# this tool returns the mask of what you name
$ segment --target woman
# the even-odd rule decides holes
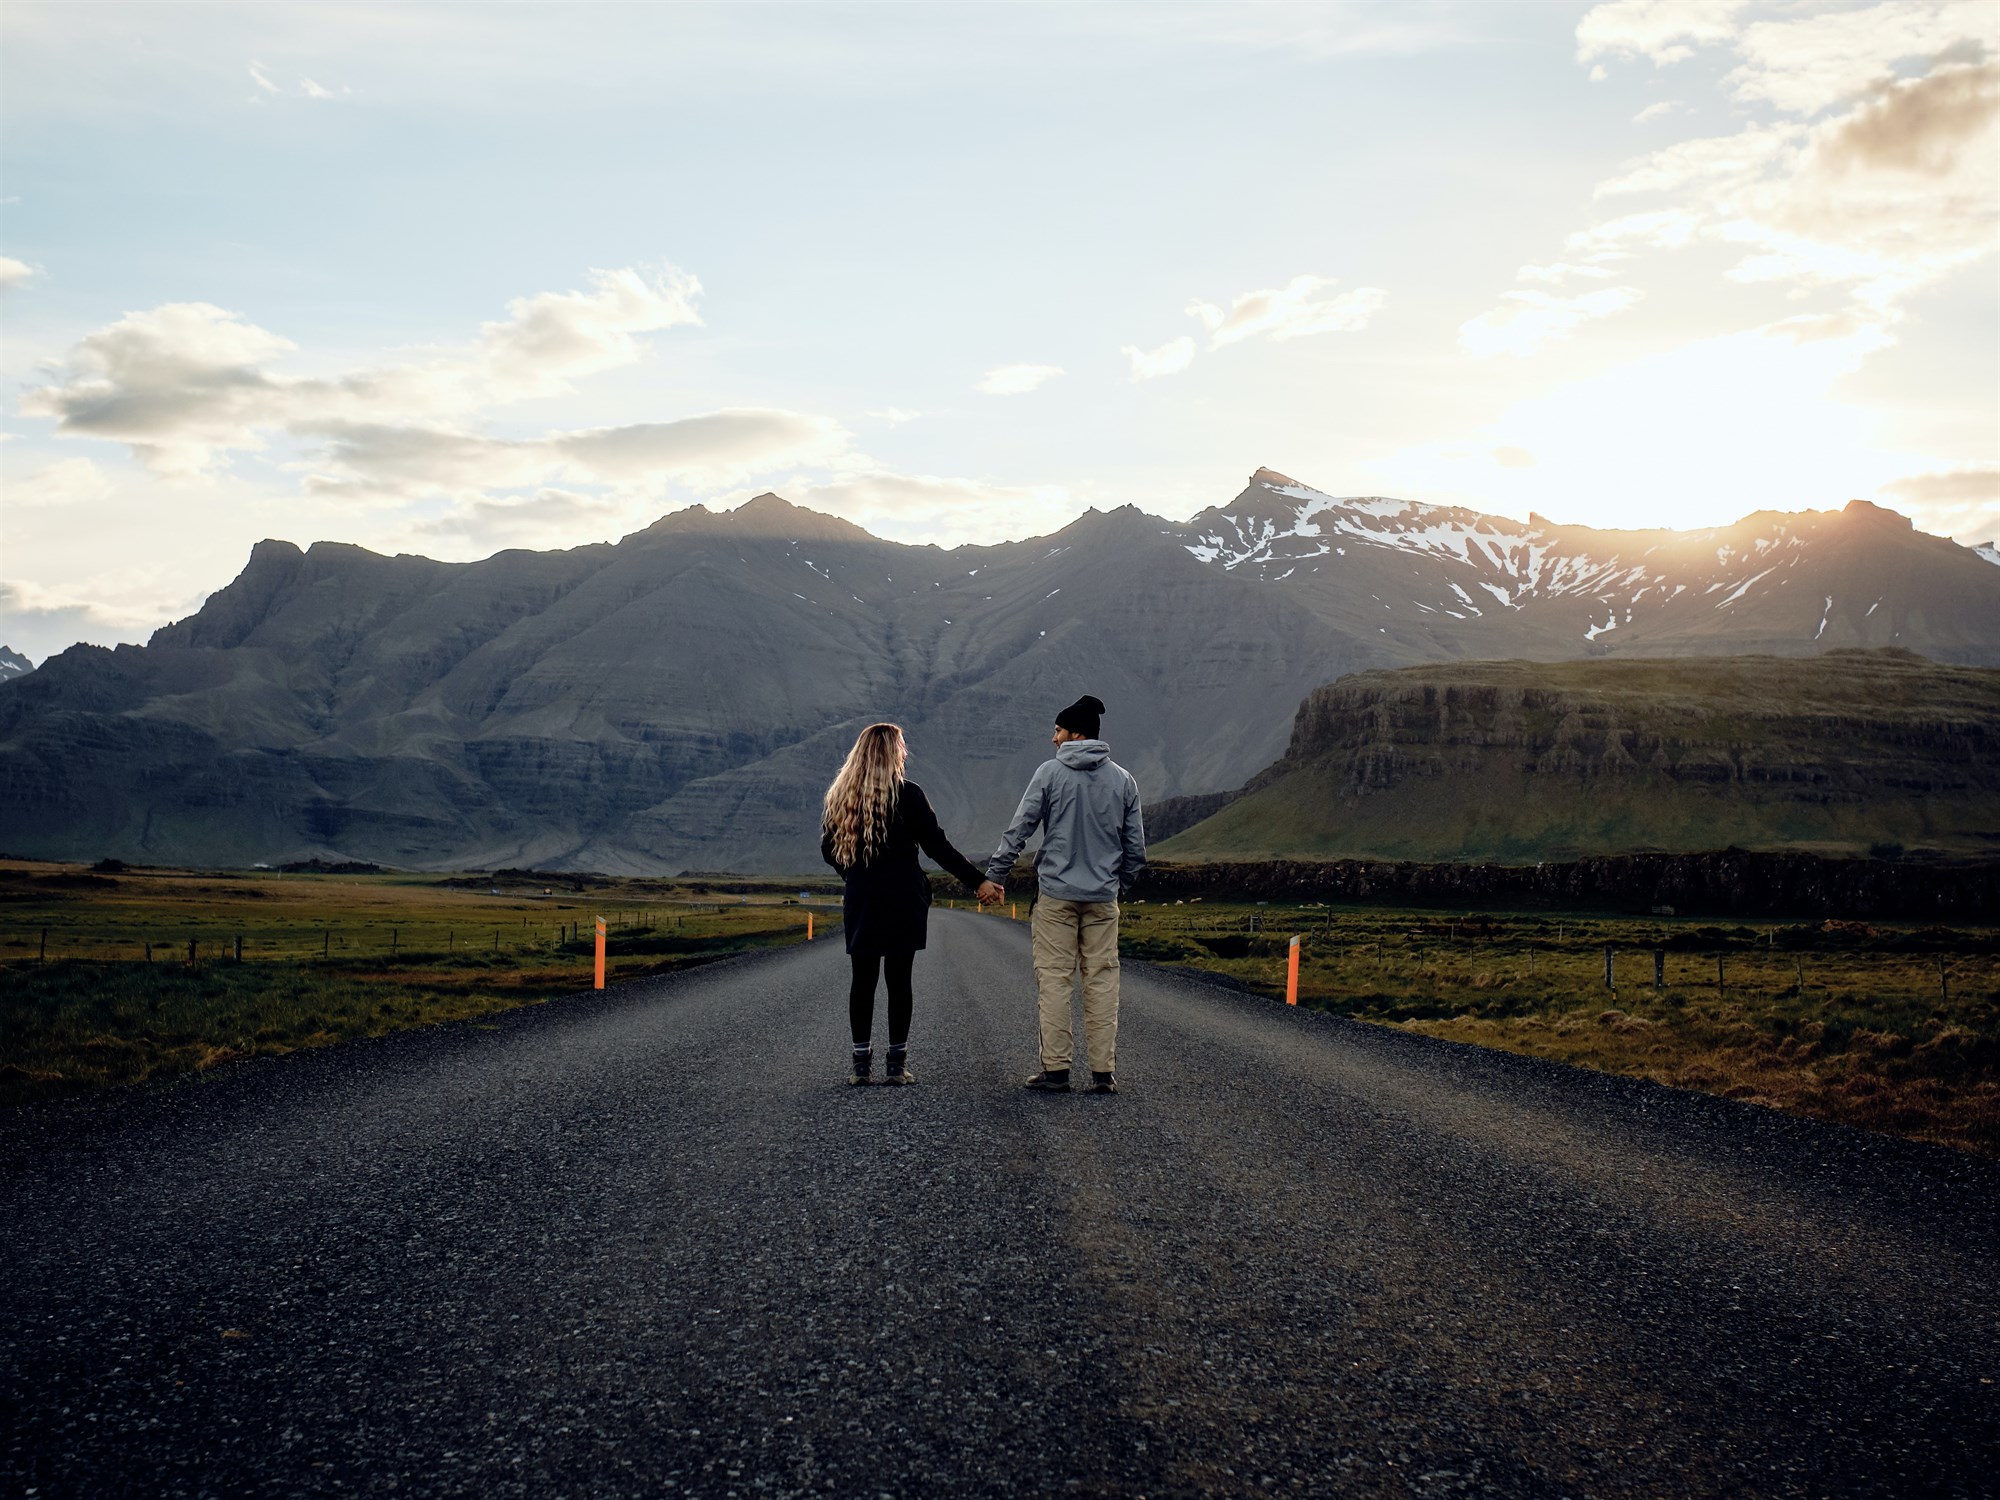
[[[948,842],[922,789],[904,776],[908,750],[898,725],[878,722],[862,731],[824,798],[822,855],[845,879],[843,910],[846,946],[852,969],[849,1004],[853,1049],[850,1085],[867,1085],[872,1065],[872,1020],[878,976],[887,975],[889,1032],[885,1082],[897,1086],[916,1082],[905,1063],[913,1003],[912,974],[915,952],[925,947],[930,885],[916,858],[920,848],[986,902],[1005,894]]]

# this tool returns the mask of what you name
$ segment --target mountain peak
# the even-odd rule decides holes
[[[1271,468],[1259,466],[1250,477],[1250,484],[1255,485],[1261,484],[1273,487],[1303,487],[1299,481]]]
[[[1861,499],[1853,499],[1844,507],[1843,515],[1847,520],[1882,526],[1903,531],[1911,531],[1915,529],[1910,518],[1898,512]]]
[[[34,664],[26,656],[14,651],[8,646],[0,645],[0,682],[28,674],[34,671]]]
[[[865,529],[839,517],[797,505],[768,490],[730,510],[712,511],[699,502],[668,514],[646,527],[646,534],[716,534],[740,537],[860,541],[880,541]]]

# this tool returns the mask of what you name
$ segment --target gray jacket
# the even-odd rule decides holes
[[[1013,819],[988,866],[988,878],[1003,883],[1030,835],[1039,827],[1044,831],[1036,866],[1040,893],[1055,899],[1085,902],[1113,902],[1134,883],[1145,864],[1145,844],[1139,789],[1131,774],[1109,758],[1109,747],[1103,740],[1069,740],[1034,773]]]

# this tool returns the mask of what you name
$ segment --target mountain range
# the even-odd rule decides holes
[[[893,543],[768,493],[729,513],[691,506],[615,543],[450,563],[332,543],[260,542],[237,579],[142,646],[76,647],[0,684],[0,819],[10,853],[226,864],[357,857],[415,869],[519,865],[611,871],[804,870],[816,864],[817,798],[858,728],[881,717],[906,725],[912,764],[954,838],[975,854],[992,843],[1045,745],[1054,712],[1086,690],[1106,701],[1105,735],[1151,800],[1234,789],[1285,753],[1296,706],[1315,689],[1351,673],[1454,660],[1818,653],[1837,647],[1902,646],[1941,662],[2000,666],[2000,567],[1863,501],[1836,512],[1760,513],[1729,527],[1690,532],[1589,530],[1380,498],[1334,498],[1263,468],[1236,499],[1179,524],[1127,507],[1088,514],[1046,538],[951,549]]]

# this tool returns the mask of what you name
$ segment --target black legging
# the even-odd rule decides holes
[[[851,954],[850,1021],[854,1044],[859,1047],[868,1045],[871,1035],[875,992],[879,974],[887,972],[889,1043],[893,1048],[907,1043],[913,1008],[912,972],[915,955],[913,951],[879,955]]]

